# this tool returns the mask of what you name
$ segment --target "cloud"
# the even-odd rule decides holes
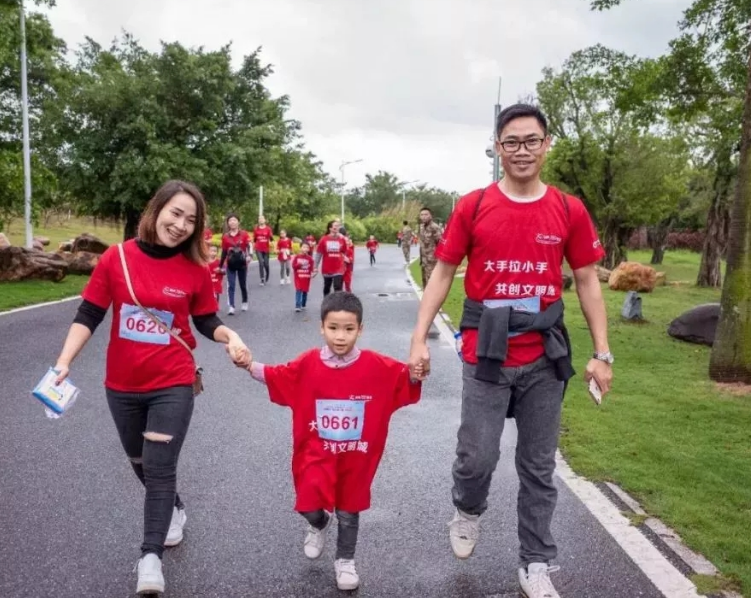
[[[214,49],[231,41],[237,59],[262,45],[264,58],[276,67],[268,85],[275,95],[290,95],[292,116],[301,121],[308,148],[320,157],[328,171],[339,177],[338,166],[344,160],[363,158],[365,162],[347,167],[347,181],[360,185],[366,172],[389,170],[405,180],[417,179],[461,193],[490,182],[490,166],[484,152],[490,136],[499,75],[503,77],[501,101],[504,106],[533,91],[543,66],[558,66],[575,50],[597,43],[635,54],[652,57],[665,51],[688,0],[651,0],[649,4],[632,0],[609,12],[591,13],[586,0],[380,0],[374,2],[336,0],[131,0],[122,3],[97,0],[58,0],[58,5],[48,13],[57,33],[73,48],[87,35],[106,45],[125,28],[146,46],[155,49],[161,40]]]

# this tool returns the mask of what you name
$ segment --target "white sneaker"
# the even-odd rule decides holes
[[[228,310],[228,315],[234,315],[235,313],[235,308],[231,306],[230,306]]]
[[[138,574],[138,578],[136,591],[138,595],[149,594],[162,594],[165,590],[165,583],[162,571],[162,562],[156,554],[152,553],[148,553],[139,560],[136,566]]]
[[[173,507],[173,513],[169,529],[164,543],[165,547],[170,547],[178,545],[183,539],[183,532],[184,526],[187,520],[187,517],[184,509],[178,509],[178,507]]]
[[[247,312],[248,310],[248,303],[242,303],[241,309],[243,312]]]
[[[453,519],[449,522],[451,547],[456,557],[460,559],[467,559],[472,555],[479,537],[479,525],[480,515],[469,515],[457,509]]]
[[[285,285],[286,283],[285,279],[283,277],[280,281],[280,285]]]
[[[522,567],[518,571],[522,594],[528,598],[560,598],[549,577],[549,573],[557,571],[561,568],[557,566],[549,566],[544,563],[530,563],[526,569]]]
[[[359,577],[356,570],[354,560],[339,559],[334,562],[335,567],[337,586],[339,590],[354,590],[358,588],[359,584]]]
[[[304,553],[307,558],[312,559],[316,559],[320,557],[325,546],[326,534],[334,519],[333,514],[327,512],[328,518],[326,526],[320,530],[309,524],[304,543]]]

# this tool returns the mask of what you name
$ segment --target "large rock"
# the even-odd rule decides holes
[[[10,247],[12,244],[4,233],[0,233],[0,248],[3,248]]]
[[[46,247],[50,245],[50,240],[48,237],[40,236],[35,236],[33,240],[38,242],[44,247]]]
[[[72,253],[76,253],[84,251],[99,254],[103,254],[108,249],[109,245],[94,235],[87,233],[83,233],[75,239],[71,249]]]
[[[672,321],[668,329],[668,333],[671,337],[688,342],[712,346],[715,338],[720,312],[720,303],[709,303],[700,305],[684,313]]]
[[[34,250],[29,250],[25,248],[12,246],[5,248],[0,248],[0,281],[18,281],[32,279],[48,280],[58,282],[62,280],[68,273],[68,264],[60,255]]]
[[[75,239],[71,239],[71,240],[60,242],[58,246],[58,252],[62,251],[63,252],[72,252],[73,246]]]
[[[58,252],[58,254],[67,262],[70,274],[76,274],[91,275],[100,258],[100,254],[82,251],[77,253],[65,252]]]
[[[617,268],[613,270],[609,278],[608,283],[610,289],[622,291],[653,292],[656,283],[657,273],[653,268],[634,262],[623,262]]]
[[[656,286],[667,286],[667,281],[666,272],[657,272],[656,277]]]

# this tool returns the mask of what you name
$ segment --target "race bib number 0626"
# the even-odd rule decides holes
[[[162,345],[168,345],[170,341],[170,335],[166,327],[172,328],[174,315],[170,312],[153,309],[149,310],[166,325],[159,325],[155,322],[137,306],[123,304],[120,311],[119,337],[137,342]]]
[[[326,440],[335,441],[355,441],[361,439],[364,424],[365,404],[360,401],[325,399],[317,399],[316,404],[316,420],[319,437]]]

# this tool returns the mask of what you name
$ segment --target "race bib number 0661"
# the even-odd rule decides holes
[[[172,328],[174,315],[170,312],[151,309],[152,313],[166,326],[158,325],[137,306],[123,304],[120,311],[119,337],[137,342],[162,345],[168,345],[170,341],[170,335],[166,327]]]
[[[316,420],[319,437],[326,440],[335,441],[355,441],[361,439],[364,423],[365,405],[362,401],[319,399],[316,402]]]

